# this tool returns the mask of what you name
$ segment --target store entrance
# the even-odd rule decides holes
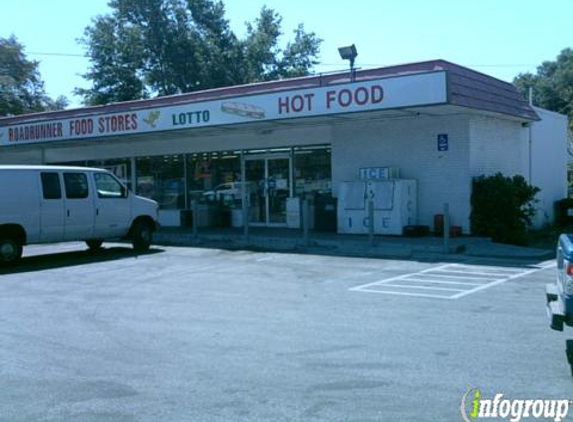
[[[248,207],[249,225],[255,226],[286,227],[286,207],[287,199],[291,194],[291,159],[289,154],[272,154],[272,155],[245,157],[245,173],[249,198]]]

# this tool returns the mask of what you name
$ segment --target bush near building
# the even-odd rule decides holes
[[[534,203],[536,194],[541,190],[531,185],[521,176],[508,177],[500,173],[490,176],[483,175],[473,179],[472,188],[471,204],[472,210],[470,216],[471,227],[472,233],[476,235],[490,237],[497,242],[522,245],[526,243],[527,237],[527,230],[535,213]]]

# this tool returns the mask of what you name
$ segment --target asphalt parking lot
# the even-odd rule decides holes
[[[571,374],[564,355],[565,340],[573,334],[550,331],[545,313],[544,284],[554,279],[555,267],[552,261],[534,263],[479,259],[463,262],[427,262],[354,258],[160,246],[141,256],[121,244],[112,244],[96,255],[87,253],[82,243],[28,247],[21,266],[0,272],[0,421],[96,421],[117,422],[146,421],[335,421],[356,422],[393,421],[461,421],[460,404],[464,392],[477,386],[487,397],[499,392],[510,398],[573,398]]]

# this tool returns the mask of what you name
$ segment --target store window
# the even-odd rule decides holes
[[[131,158],[118,158],[120,159],[97,160],[93,160],[86,162],[89,167],[101,168],[109,171],[115,175],[124,185],[131,189]]]
[[[241,189],[241,156],[239,151],[230,151],[226,152],[222,152],[191,154],[187,155],[187,167],[188,197],[189,201],[196,200],[200,203],[213,203],[230,206],[236,205],[240,201]]]
[[[158,202],[161,209],[185,209],[184,180],[184,155],[163,155],[165,156],[143,157],[137,157],[136,162],[137,175],[136,173],[137,194],[146,197],[150,198]]]
[[[299,197],[318,194],[323,195],[331,195],[332,191],[331,174],[331,149],[328,147],[315,147],[313,148],[296,148],[294,151],[294,161],[295,195]]]

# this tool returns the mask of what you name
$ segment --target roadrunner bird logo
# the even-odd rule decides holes
[[[144,118],[143,121],[153,128],[155,128],[155,122],[159,119],[160,115],[160,111],[156,110],[149,112],[147,118]]]

